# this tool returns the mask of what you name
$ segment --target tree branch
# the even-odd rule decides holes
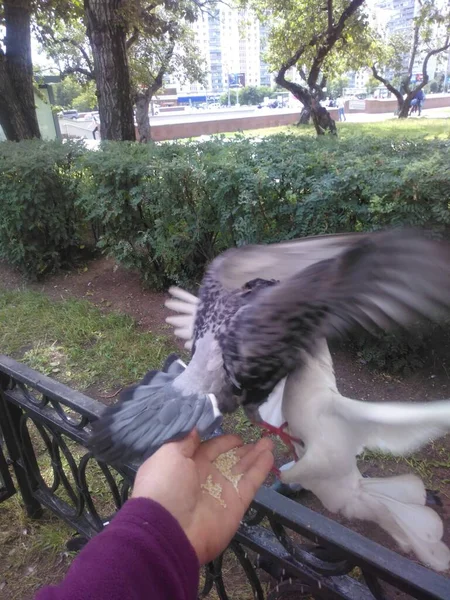
[[[371,68],[374,78],[381,82],[396,98],[400,108],[403,104],[403,97],[401,93],[386,79],[379,74],[377,70],[375,65],[372,65]]]
[[[332,31],[331,30],[333,26],[333,7],[332,0],[327,0],[327,6],[328,26],[328,31]]]
[[[408,70],[409,80],[411,77],[413,68],[417,51],[417,49],[419,41],[419,37],[420,25],[418,21],[415,25],[414,30],[412,46],[411,51],[410,62],[409,60]]]
[[[81,67],[68,67],[61,71],[60,72],[61,79],[71,74],[78,73],[84,75],[88,80],[93,81],[95,80],[95,75],[88,70]]]
[[[81,44],[70,38],[66,38],[58,39],[54,38],[54,43],[59,44],[68,43],[72,45],[77,48],[82,55],[86,63],[91,74],[91,78],[94,79],[94,69],[89,56],[87,52]]]
[[[320,33],[313,36],[308,43],[301,45],[291,58],[282,65],[277,76],[282,80],[285,79],[285,75],[288,69],[295,65],[308,47],[315,46],[320,40],[325,39],[325,43],[319,46],[313,61],[313,64],[310,70],[307,82],[309,87],[313,90],[316,86],[318,77],[325,58],[332,49],[341,35],[347,21],[362,5],[365,0],[352,0],[345,10],[342,13],[337,23],[328,27],[326,31]],[[328,0],[328,9],[332,9],[331,0]]]
[[[133,27],[133,32],[129,39],[126,42],[126,47],[128,51],[134,43],[138,40],[139,36],[139,28],[136,26]]]
[[[440,47],[435,49],[428,52],[424,60],[422,67],[423,80],[422,83],[423,83],[422,87],[428,83],[429,78],[427,70],[428,64],[429,59],[434,55],[444,51],[450,48],[450,35],[447,35],[444,44]]]

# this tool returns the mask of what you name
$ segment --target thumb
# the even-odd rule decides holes
[[[186,437],[179,441],[175,442],[175,445],[180,453],[187,458],[192,458],[201,443],[201,440],[195,427]]]

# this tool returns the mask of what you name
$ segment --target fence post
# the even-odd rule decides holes
[[[12,463],[26,511],[29,517],[35,519],[40,518],[44,512],[41,505],[36,499],[33,494],[33,489],[28,476],[25,462],[20,450],[20,421],[23,413],[21,409],[11,403],[7,403],[3,393],[8,388],[10,377],[0,372],[0,421],[2,424],[2,431],[9,457]],[[29,438],[22,442],[27,445],[27,449],[34,457],[34,450]]]

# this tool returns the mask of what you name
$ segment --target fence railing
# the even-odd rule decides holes
[[[77,534],[87,539],[98,533],[127,499],[136,470],[134,465],[109,465],[98,461],[85,449],[91,433],[90,424],[101,415],[103,405],[5,356],[0,356],[0,422],[3,438],[0,454],[0,501],[16,493],[8,469],[7,460],[14,470],[18,487],[28,514],[38,519],[44,507],[52,511],[73,527]],[[279,600],[297,598],[356,600],[384,600],[410,597],[423,600],[450,600],[450,579],[434,572],[389,550],[285,497],[263,486],[259,491],[239,530],[228,549],[233,557],[234,566],[240,565],[240,581],[245,581],[251,596],[261,600]],[[222,556],[206,567],[200,597],[207,597],[213,588],[222,600],[227,600],[237,577],[227,580],[227,559]]]

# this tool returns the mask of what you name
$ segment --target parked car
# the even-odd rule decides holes
[[[74,109],[69,109],[71,110],[66,110],[62,112],[62,117],[66,119],[70,119],[75,120],[73,119],[78,119],[79,115],[78,111]]]

